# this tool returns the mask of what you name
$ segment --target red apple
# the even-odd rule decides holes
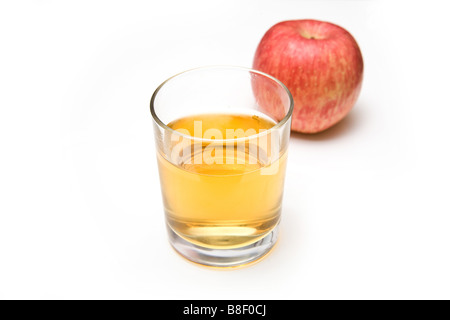
[[[294,111],[292,119],[292,130],[304,133],[315,133],[325,130],[340,121],[353,107],[359,95],[361,89],[363,76],[363,60],[361,52],[357,43],[351,34],[343,28],[331,23],[313,20],[293,20],[278,23],[268,30],[259,44],[254,59],[253,68],[269,74],[275,77],[285,84],[292,93],[294,100]],[[274,115],[281,114],[283,110],[275,110],[281,104],[267,103],[261,107],[269,113]]]

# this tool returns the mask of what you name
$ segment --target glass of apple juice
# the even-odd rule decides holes
[[[219,267],[231,267],[240,266],[259,259],[271,250],[277,240],[281,211],[287,153],[293,104],[292,96],[286,87],[276,79],[259,71],[238,67],[216,66],[199,68],[180,73],[163,82],[156,90],[151,98],[150,107],[153,120],[160,180],[168,234],[170,243],[176,251],[189,260],[203,265]]]

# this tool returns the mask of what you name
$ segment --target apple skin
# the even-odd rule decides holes
[[[254,69],[270,74],[285,84],[290,91],[294,99],[294,110],[292,118],[292,130],[303,133],[318,133],[332,126],[345,117],[355,104],[361,90],[363,75],[363,59],[359,46],[351,34],[344,29],[332,23],[313,20],[292,20],[281,22],[270,28],[263,37],[256,51],[253,64]],[[275,110],[279,104],[273,103],[266,103],[261,106],[267,112],[274,115],[281,114],[281,110]]]

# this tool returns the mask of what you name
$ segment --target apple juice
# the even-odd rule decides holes
[[[261,115],[227,114],[203,114],[179,119],[167,124],[171,129],[184,132],[189,136],[202,139],[192,139],[184,149],[190,151],[174,164],[174,161],[169,161],[170,155],[158,152],[158,161],[167,225],[179,236],[192,243],[205,247],[221,249],[240,247],[254,243],[272,231],[279,221],[286,164],[286,152],[277,150],[276,160],[269,161],[266,155],[269,153],[270,143],[263,143],[258,139],[252,139],[254,132],[258,133],[273,127],[275,122]],[[238,132],[245,132],[241,140],[247,139],[244,146],[226,137],[229,132]],[[216,138],[220,135],[223,139],[205,139],[205,135],[212,128]],[[215,161],[207,161],[205,153],[213,157]],[[201,129],[194,127],[201,124]]]

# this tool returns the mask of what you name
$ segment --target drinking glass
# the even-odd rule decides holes
[[[163,82],[156,90],[151,98],[150,107],[153,121],[159,172],[166,222],[170,243],[177,252],[191,261],[208,266],[225,267],[239,266],[257,260],[269,252],[276,242],[279,229],[293,102],[292,96],[286,86],[272,76],[258,71],[240,67],[214,66],[194,69],[180,73]]]

